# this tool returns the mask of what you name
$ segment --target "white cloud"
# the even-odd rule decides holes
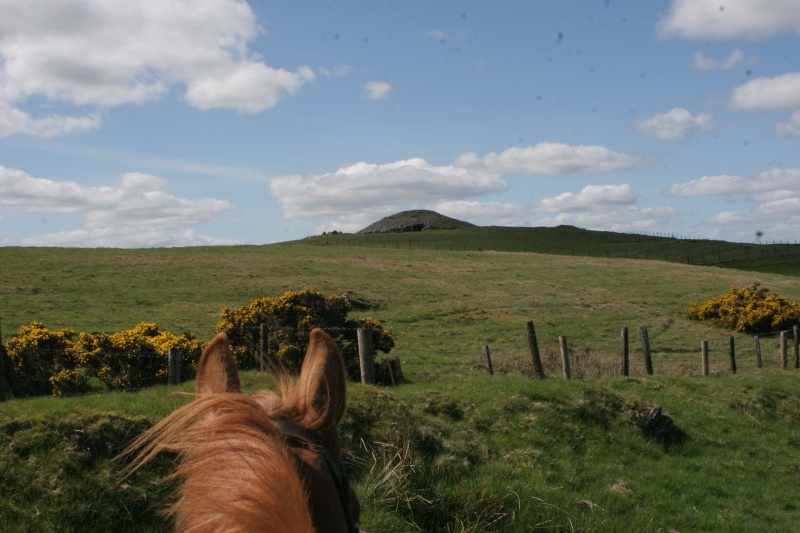
[[[701,113],[693,117],[688,110],[681,108],[674,108],[667,112],[656,115],[648,119],[636,122],[637,131],[643,135],[669,141],[684,141],[690,138],[697,129],[709,129],[712,125],[712,118],[709,114]]]
[[[43,98],[42,109],[54,103],[90,108],[90,112],[77,117],[53,116],[38,118],[0,111],[0,134],[20,133],[45,136],[97,127],[98,115],[92,109],[157,101],[174,89],[185,87],[184,100],[199,109],[228,108],[252,114],[273,107],[283,97],[293,94],[315,76],[309,67],[300,67],[295,72],[270,67],[249,50],[249,44],[261,31],[248,4],[237,0],[205,0],[202,5],[195,2],[163,2],[159,0],[88,0],[81,2],[64,2],[60,0],[5,0],[0,25],[0,106],[22,112],[20,105]]]
[[[239,239],[221,239],[197,234],[191,229],[175,231],[166,230],[161,227],[126,225],[128,226],[111,226],[79,229],[39,235],[22,239],[22,244],[28,246],[89,247],[138,248],[196,246],[212,246],[242,244]]]
[[[796,196],[762,203],[752,209],[745,211],[727,211],[719,213],[710,219],[712,222],[720,224],[751,224],[758,221],[773,223],[777,217],[790,217],[790,219],[797,220],[800,224],[800,196]]]
[[[675,37],[695,40],[744,38],[753,40],[766,38],[784,32],[800,33],[800,11],[795,0],[727,0],[723,2],[716,0],[673,0],[669,12],[657,25],[656,31],[661,38]]]
[[[775,132],[778,137],[800,137],[800,109],[792,113],[787,121],[782,123],[777,123],[775,127]]]
[[[729,70],[741,63],[744,59],[744,53],[739,49],[734,49],[730,55],[720,61],[715,60],[706,56],[700,51],[696,52],[694,56],[693,69],[701,71]]]
[[[675,184],[663,193],[667,196],[687,197],[692,196],[718,196],[725,197],[732,201],[767,201],[775,197],[791,197],[800,195],[800,168],[787,168],[783,169],[773,169],[748,178],[732,175],[724,175],[708,176],[682,183]]]
[[[462,200],[460,201],[448,201],[440,202],[433,207],[435,211],[447,216],[479,225],[514,226],[523,226],[528,225],[529,213],[527,209],[520,205],[508,202],[483,202]]]
[[[58,181],[33,177],[22,171],[0,166],[0,206],[7,212],[78,215],[84,220],[85,228],[26,239],[25,243],[70,246],[111,246],[166,245],[166,240],[172,238],[173,245],[187,244],[188,235],[195,235],[188,227],[212,221],[221,213],[232,210],[233,206],[229,201],[216,199],[188,199],[175,196],[165,191],[167,183],[163,178],[141,173],[125,173],[111,186],[84,186],[72,181]],[[193,245],[207,242],[204,236],[194,236]],[[153,237],[159,232],[163,235],[158,238]],[[112,238],[119,239],[111,243]]]
[[[648,161],[625,154],[612,151],[604,147],[595,145],[570,145],[559,143],[540,143],[531,147],[513,147],[505,150],[499,154],[493,152],[481,157],[471,151],[458,157],[454,164],[459,167],[468,168],[482,168],[495,173],[514,173],[528,175],[555,176],[578,173],[599,173],[640,168],[649,165]]]
[[[512,149],[482,159],[473,154],[461,155],[453,166],[434,166],[423,159],[417,158],[382,164],[357,163],[343,167],[334,172],[310,176],[288,175],[273,178],[270,184],[271,194],[278,200],[287,218],[320,218],[329,220],[318,227],[318,231],[358,231],[381,217],[404,209],[431,208],[448,215],[475,223],[516,226],[530,225],[530,208],[507,202],[481,202],[468,199],[506,189],[506,183],[500,172],[523,169],[530,173],[532,168],[540,174],[574,171],[578,169],[598,171],[643,165],[642,161],[623,154],[617,154],[601,147],[543,144],[519,155]],[[629,185],[589,186],[578,194],[562,196],[560,206],[550,205],[550,211],[594,208],[599,209],[634,204],[637,198]]]
[[[249,113],[256,113],[275,106],[284,96],[295,94],[303,84],[315,78],[313,71],[308,67],[301,67],[295,72],[272,68],[262,63],[248,61],[202,76],[198,75],[187,81],[185,96],[187,102],[198,109],[205,110],[216,108],[228,108]]]
[[[703,221],[703,229],[713,226],[720,228],[717,233],[727,239],[743,241],[751,241],[758,230],[768,239],[772,236],[796,235],[800,222],[800,168],[789,169],[773,169],[748,178],[727,175],[709,176],[687,182],[674,185],[664,193],[668,196],[720,196],[731,202],[745,202],[756,205],[748,209],[723,211],[709,217]]]
[[[800,72],[794,72],[770,78],[764,77],[757,78],[735,88],[731,96],[729,104],[732,109],[751,111],[765,111],[800,108]]]
[[[339,217],[362,211],[367,206],[375,212],[392,212],[400,207],[421,204],[428,205],[437,201],[464,199],[504,189],[506,182],[497,174],[478,169],[467,169],[450,166],[434,166],[423,159],[415,158],[383,164],[371,164],[362,162],[342,167],[335,172],[308,176],[290,175],[273,178],[270,185],[272,195],[277,198],[287,218]]]
[[[511,202],[470,200],[469,198],[503,190],[507,185],[500,175],[483,169],[452,166],[434,166],[421,158],[383,164],[358,163],[340,168],[336,172],[305,177],[295,175],[275,177],[271,183],[271,192],[279,201],[287,218],[317,218],[327,220],[316,228],[316,232],[331,231],[357,232],[382,217],[406,209],[421,208],[432,209],[448,216],[480,225],[520,226],[572,224],[588,228],[615,231],[633,231],[665,226],[665,220],[675,216],[677,211],[671,207],[640,207],[636,205],[638,198],[630,184],[588,185],[576,193],[568,192],[527,205]]]
[[[667,196],[676,196],[680,197],[699,196],[724,196],[743,192],[746,188],[744,179],[738,176],[720,175],[708,176],[686,182],[674,184],[663,193]]]
[[[549,212],[585,212],[612,206],[628,206],[636,203],[637,197],[632,188],[629,184],[613,184],[609,185],[587,185],[578,193],[565,192],[551,198],[544,199],[534,204],[534,209]]]
[[[588,185],[577,193],[566,192],[528,205],[522,205],[510,202],[486,202],[462,200],[440,202],[433,207],[435,211],[458,219],[485,226],[490,225],[526,227],[533,226],[553,226],[568,224],[591,229],[615,231],[635,231],[664,226],[666,220],[677,215],[677,210],[672,207],[640,207],[636,205],[637,196],[629,184],[616,184],[614,185]]]
[[[365,85],[364,89],[368,98],[372,100],[379,100],[387,98],[393,88],[391,84],[384,82],[370,82]]]
[[[8,105],[0,101],[0,138],[16,133],[38,137],[48,138],[60,135],[85,131],[99,128],[102,121],[101,114],[95,113],[80,117],[53,115],[36,119],[26,112]]]
[[[668,220],[678,214],[674,207],[641,207],[637,205],[638,197],[630,184],[611,184],[609,185],[587,185],[578,193],[566,192],[535,202],[531,205],[531,225],[544,226],[570,225],[597,230],[612,231],[639,231],[668,225]]]
[[[336,231],[348,233],[355,233],[386,216],[393,214],[401,210],[383,206],[379,208],[368,207],[360,211],[340,214],[326,221],[315,228],[315,233],[319,234],[323,232]]]
[[[536,218],[533,223],[538,226],[548,226],[569,225],[596,230],[620,232],[644,230],[663,227],[668,224],[669,219],[675,217],[678,213],[674,207],[654,207],[620,206],[612,210],[608,208],[573,212],[563,212],[551,217]]]
[[[619,231],[636,231],[659,227],[663,227],[668,219],[676,216],[677,210],[672,207],[640,207],[636,205],[637,196],[629,184],[615,184],[613,185],[588,185],[577,193],[566,192],[526,206],[505,202],[486,202],[466,201],[442,202],[436,205],[433,209],[449,216],[481,225],[522,226],[554,226],[566,224],[598,230]]]
[[[719,226],[721,230],[728,233],[734,238],[741,241],[751,241],[757,232],[767,240],[775,236],[796,235],[797,229],[800,225],[800,194],[792,197],[766,202],[744,211],[727,211],[721,212],[709,218],[703,224]]]

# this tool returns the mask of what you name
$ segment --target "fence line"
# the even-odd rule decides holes
[[[543,350],[539,348],[541,338],[537,338],[533,323],[529,321],[519,331],[506,333],[501,340],[506,347],[499,350],[477,339],[486,333],[448,330],[411,330],[394,332],[395,337],[422,338],[429,335],[439,337],[471,336],[476,339],[472,349],[436,350],[440,356],[450,356],[459,366],[467,363],[476,349],[480,351],[480,362],[472,367],[485,368],[489,374],[520,373],[541,379],[561,375],[565,378],[590,379],[607,376],[676,374],[671,370],[677,367],[679,375],[719,375],[728,372],[735,374],[744,369],[778,368],[783,369],[800,369],[800,355],[798,351],[800,336],[797,325],[793,329],[754,335],[739,335],[738,348],[735,335],[701,340],[699,353],[700,357],[692,362],[691,350],[678,350],[661,344],[660,338],[652,344],[646,327],[640,327],[641,350],[633,350],[644,355],[640,363],[631,362],[628,342],[627,327],[622,328],[620,351],[617,355],[590,347],[582,354],[577,350],[569,351],[566,336],[560,334],[557,339],[550,337],[544,339],[546,344]],[[179,383],[182,377],[171,377],[181,373],[187,379],[194,377],[193,358],[181,360],[176,352],[172,357],[139,351],[124,357],[133,356],[137,363],[144,359],[159,360],[139,365],[154,368],[159,364],[173,371],[162,375],[137,379],[135,385],[124,390],[138,390],[149,384]],[[382,362],[393,384],[397,381],[396,376],[403,374],[396,356],[393,363]],[[770,340],[769,352],[778,347],[777,357],[766,357],[762,340]],[[38,350],[40,354],[55,356],[62,352],[58,350]],[[4,345],[0,344],[0,359],[7,363]],[[417,357],[411,350],[397,350],[405,356]],[[263,350],[263,341],[246,348]],[[0,393],[5,392],[6,379],[0,379]],[[17,377],[21,380],[30,380],[34,377],[23,373]],[[576,342],[573,337],[570,346],[581,346],[583,342]],[[668,357],[672,352],[683,354],[678,358]],[[711,354],[721,354],[717,359],[711,360]],[[498,333],[492,332],[491,336],[496,338]],[[103,392],[95,389],[89,393]]]
[[[415,334],[456,336],[475,335],[498,335],[497,330],[456,330],[431,327],[427,328],[415,328],[411,330],[402,330],[384,325],[384,329],[389,330],[396,334],[403,335]],[[79,328],[92,328],[98,331],[102,328],[117,328],[113,333],[132,330],[139,324],[121,323],[117,324],[107,323],[66,324],[57,323],[46,323],[47,328],[53,332],[55,328],[68,329],[80,333]],[[209,330],[209,341],[217,332],[217,325],[191,326],[162,323],[157,323],[161,332],[186,332],[193,333],[204,330]],[[0,343],[7,344],[8,340],[15,336],[20,327],[29,326],[31,322],[19,323],[11,323],[4,321],[0,321]],[[736,336],[741,337],[779,338],[781,333],[785,331],[791,333],[794,329],[786,329],[760,333],[748,333],[738,332]],[[272,328],[272,332],[284,332],[291,331],[309,334],[313,327],[307,328]],[[524,329],[515,330],[503,333],[505,337],[526,337],[530,334]],[[324,328],[329,332],[356,332],[359,328]],[[261,324],[250,327],[237,327],[236,330],[240,331],[261,332]],[[728,339],[728,334],[720,330],[720,338]],[[12,329],[16,332],[12,335],[8,334],[8,329]]]

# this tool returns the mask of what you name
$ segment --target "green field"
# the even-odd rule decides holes
[[[430,249],[444,251],[471,251],[484,250],[529,252],[545,254],[635,259],[648,259],[699,265],[708,265],[745,270],[792,275],[800,275],[800,243],[735,243],[704,239],[696,239],[673,235],[657,236],[586,230],[570,226],[559,226],[554,228],[473,227],[450,231],[430,231],[406,233],[355,235],[345,234],[318,236],[305,239],[302,243],[323,246],[340,246],[409,249]]]
[[[364,531],[711,531],[796,530],[800,432],[800,373],[778,368],[777,339],[763,338],[765,369],[755,368],[752,338],[736,336],[739,374],[731,375],[726,354],[730,332],[687,320],[687,305],[757,281],[786,298],[800,300],[797,260],[786,253],[783,262],[758,258],[761,272],[658,259],[672,252],[671,239],[635,236],[582,235],[609,254],[579,255],[578,240],[572,240],[575,256],[549,247],[523,247],[506,233],[490,227],[493,245],[481,244],[471,230],[384,235],[335,235],[269,246],[134,250],[0,248],[0,315],[4,343],[29,320],[80,331],[118,331],[147,320],[176,333],[190,331],[210,339],[223,305],[235,306],[307,286],[327,293],[345,293],[371,304],[370,309],[350,314],[376,317],[392,330],[408,385],[387,389],[351,384],[349,409],[341,430],[353,479],[364,505]],[[170,488],[157,480],[171,467],[167,457],[121,485],[113,458],[132,437],[188,399],[165,386],[133,393],[103,393],[72,398],[13,400],[0,404],[0,523],[14,531],[161,531],[168,524],[157,512]],[[686,439],[669,445],[645,437],[636,422],[657,403],[683,431]],[[548,367],[545,381],[531,379],[524,322],[533,320]],[[656,376],[643,376],[636,327],[649,327]],[[568,337],[577,380],[558,379],[558,336]],[[631,328],[632,378],[618,377],[621,327]],[[700,377],[700,340],[711,342],[712,377]],[[254,371],[243,376],[248,391],[272,385],[270,376]],[[497,375],[485,375],[481,346],[490,345]],[[626,260],[613,243],[629,238],[644,239],[637,252],[629,242]]]

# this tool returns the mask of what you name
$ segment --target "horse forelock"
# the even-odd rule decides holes
[[[183,531],[258,531],[305,532],[314,530],[308,503],[309,496],[296,467],[296,458],[286,445],[277,426],[272,421],[270,412],[280,408],[281,403],[275,394],[250,397],[232,393],[225,393],[199,398],[174,412],[134,442],[130,448],[141,450],[127,470],[130,474],[161,451],[171,451],[179,454],[180,462],[172,477],[178,481],[177,498],[169,511],[175,518],[176,529]]]

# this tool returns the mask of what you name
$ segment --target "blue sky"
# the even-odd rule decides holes
[[[405,209],[429,209],[480,225],[551,226],[570,224],[589,229],[646,232],[741,241],[796,241],[800,229],[800,0],[561,1],[281,2],[122,0],[0,0],[0,246],[136,247],[274,243],[334,230],[356,231],[382,217]]]

